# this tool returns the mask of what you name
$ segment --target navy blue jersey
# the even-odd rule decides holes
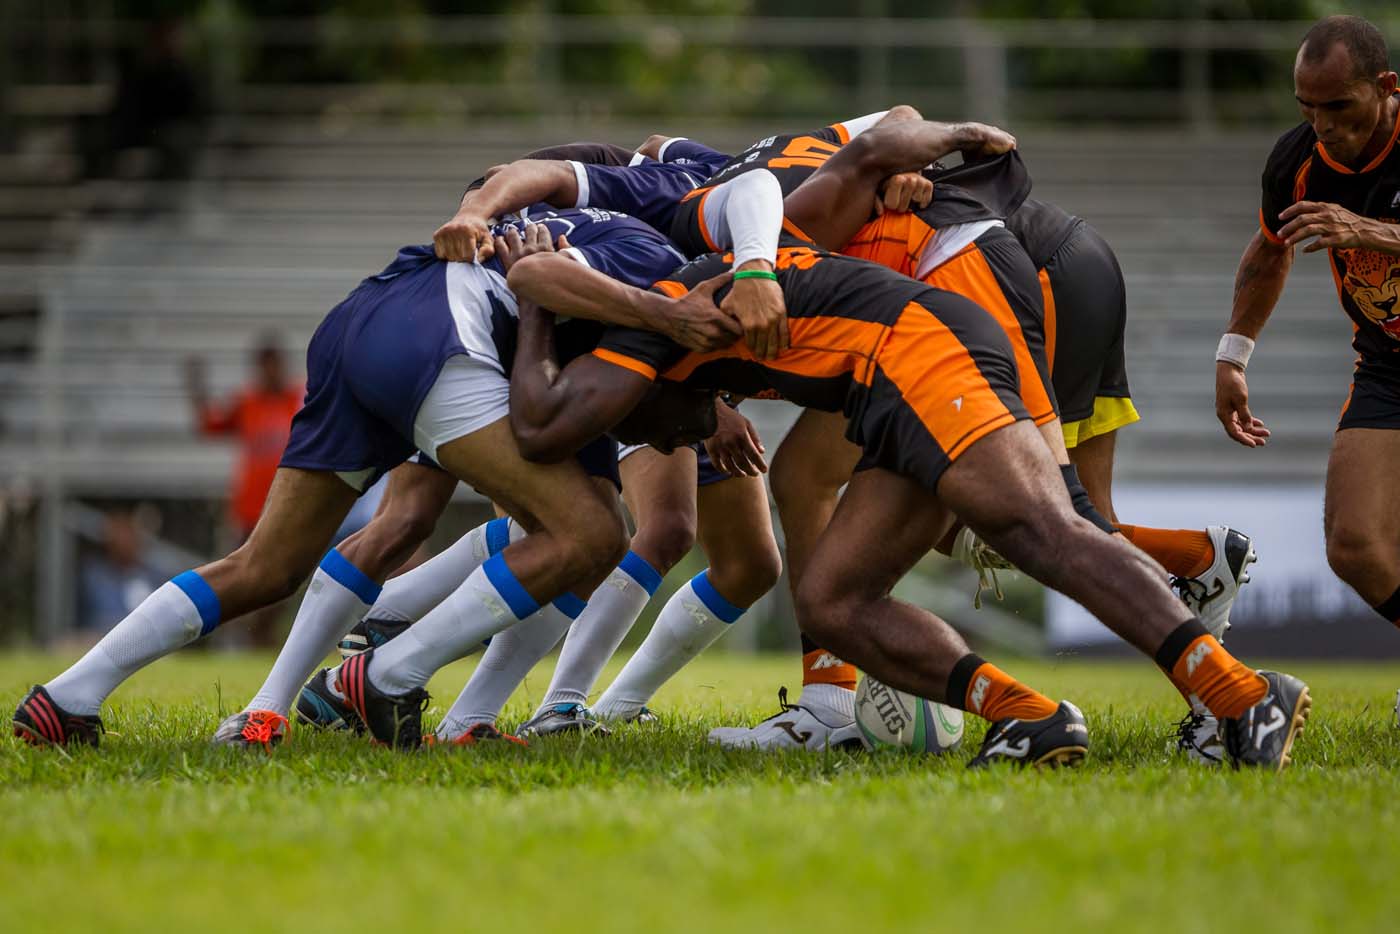
[[[707,178],[720,170],[733,159],[732,154],[722,153],[694,140],[686,138],[672,138],[663,144],[658,154],[661,162],[696,166],[705,172]]]
[[[287,466],[344,471],[391,469],[414,452],[414,418],[445,362],[454,355],[467,355],[509,376],[518,330],[517,305],[498,260],[477,264],[439,261],[430,245],[404,247],[383,271],[362,281],[322,322],[307,349],[307,402],[297,417],[284,462]],[[683,262],[663,236],[634,218],[600,210],[558,210],[538,205],[523,214],[570,238],[572,256],[594,269],[638,287],[647,288]],[[561,356],[591,351],[603,329],[598,323],[575,320],[560,325],[558,345]]]
[[[698,163],[663,162],[647,159],[634,165],[618,166],[572,162],[578,185],[578,208],[595,207],[624,213],[643,221],[660,230],[670,230],[678,203],[706,181],[710,173],[707,167]]]

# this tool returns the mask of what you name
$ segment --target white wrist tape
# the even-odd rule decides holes
[[[1237,366],[1242,370],[1246,369],[1251,355],[1255,346],[1255,341],[1243,335],[1234,333],[1225,333],[1221,338],[1218,345],[1215,358],[1217,362],[1226,362]]]

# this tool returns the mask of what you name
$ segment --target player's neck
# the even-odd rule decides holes
[[[1366,166],[1387,147],[1394,133],[1397,116],[1400,112],[1400,94],[1392,94],[1383,105],[1381,118],[1366,145],[1354,161],[1353,168],[1360,169]]]

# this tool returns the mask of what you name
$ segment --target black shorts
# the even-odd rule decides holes
[[[1046,345],[1051,367],[1051,377],[1062,420],[1066,425],[1092,418],[1098,397],[1130,399],[1125,357],[1126,295],[1122,272],[1110,247],[1093,227],[1081,220],[1039,273],[1045,307]]]
[[[879,350],[866,392],[849,414],[848,438],[864,449],[856,470],[882,468],[911,478],[933,492],[944,472],[976,441],[1029,415],[1022,400],[1017,358],[1008,334],[996,320],[979,305],[958,294],[932,288],[906,308]]]
[[[1338,425],[1338,431],[1351,428],[1372,429],[1400,429],[1400,361],[1389,361],[1363,356],[1358,359],[1350,392],[1342,410]]]

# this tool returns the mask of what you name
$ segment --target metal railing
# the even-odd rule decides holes
[[[904,98],[930,103],[942,113],[1021,123],[1081,120],[1175,123],[1205,131],[1223,121],[1233,124],[1272,121],[1292,105],[1288,93],[1260,97],[1259,89],[1288,87],[1292,55],[1309,22],[1267,21],[896,18],[884,15],[883,0],[864,0],[852,17],[660,16],[580,16],[531,11],[481,17],[314,18],[242,20],[209,16],[194,25],[203,50],[200,65],[211,77],[228,113],[443,117],[500,115],[530,117],[684,114],[688,119],[758,117],[877,108]],[[141,42],[144,26],[138,22],[97,18],[68,21],[52,16],[8,23],[9,44],[36,52],[28,60],[56,59],[91,77],[65,80],[63,66],[32,68],[28,77],[12,66],[4,110],[15,116],[88,112],[104,104],[103,84],[114,72],[114,51]],[[268,82],[238,63],[284,52],[308,55],[330,47],[349,55],[388,50],[489,52],[499,68],[406,82],[388,70],[374,82]],[[1148,69],[1150,81],[1120,82],[1082,80],[1071,66],[1075,80],[1057,85],[1027,81],[1026,55],[1140,52],[1167,53],[1166,67]],[[640,71],[599,81],[566,72],[566,58],[579,53],[613,54],[621,49],[642,56]],[[1219,64],[1227,53],[1264,57],[1256,78],[1221,77]],[[1394,34],[1400,20],[1377,24]],[[1100,63],[1085,58],[1085,73]]]

